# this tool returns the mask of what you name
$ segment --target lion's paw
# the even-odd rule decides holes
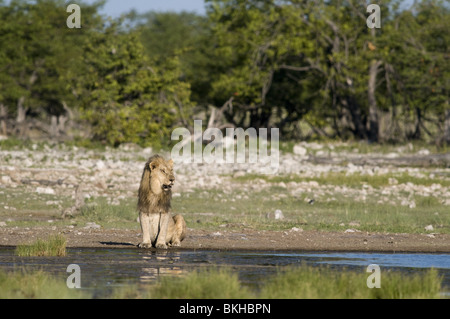
[[[147,243],[143,242],[139,244],[138,247],[141,248],[147,249],[152,248],[152,244],[151,243]]]
[[[159,249],[168,249],[168,246],[166,244],[162,243],[156,243],[155,247]]]
[[[175,247],[180,247],[181,245],[180,241],[176,241],[172,243],[172,246]]]

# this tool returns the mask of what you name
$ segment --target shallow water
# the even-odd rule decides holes
[[[0,252],[0,269],[7,270],[19,269],[23,267],[30,269],[41,269],[52,274],[66,278],[71,274],[66,271],[69,264],[76,264],[80,266],[81,274],[81,285],[83,289],[95,290],[96,295],[100,296],[111,288],[127,284],[151,282],[162,276],[179,276],[190,271],[206,267],[228,266],[238,273],[241,281],[254,288],[264,283],[268,276],[275,274],[279,266],[323,265],[342,270],[346,269],[365,272],[369,264],[378,264],[382,271],[389,269],[394,269],[406,273],[418,273],[432,267],[437,269],[444,278],[443,285],[446,296],[450,291],[450,254],[388,253],[328,252],[310,252],[288,251],[279,252],[269,251],[242,251],[186,250],[148,251],[135,249],[69,248],[67,257],[18,257],[14,255],[14,250],[3,248]]]

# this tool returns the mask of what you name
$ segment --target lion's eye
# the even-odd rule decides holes
[[[165,174],[166,174],[166,171],[163,169],[160,170]]]

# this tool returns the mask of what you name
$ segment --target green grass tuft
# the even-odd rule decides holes
[[[66,256],[66,240],[64,236],[60,235],[56,235],[48,238],[47,240],[42,240],[40,239],[35,242],[31,244],[18,245],[16,248],[16,255],[23,257],[42,256],[59,256]]]
[[[65,280],[55,278],[42,271],[36,271],[32,272],[24,270],[8,273],[0,270],[0,299],[70,299],[89,298],[90,296],[79,290],[67,288]]]

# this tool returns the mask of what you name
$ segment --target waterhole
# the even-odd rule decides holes
[[[207,267],[231,267],[233,271],[238,273],[240,281],[255,289],[264,284],[268,277],[276,274],[280,267],[309,265],[314,266],[326,265],[331,268],[343,271],[349,270],[365,272],[369,264],[378,264],[382,272],[388,270],[395,270],[408,274],[419,273],[430,268],[435,268],[443,278],[443,293],[448,296],[450,292],[450,254],[410,253],[327,252],[271,251],[230,251],[208,250],[179,250],[157,251],[133,249],[75,248],[67,248],[67,257],[19,257],[14,255],[14,249],[8,248],[0,248],[0,269],[10,271],[25,268],[31,270],[40,269],[57,276],[68,278],[67,267],[71,264],[80,265],[82,289],[94,290],[98,296],[112,288],[134,283],[152,283],[162,276],[181,276],[189,272]]]

